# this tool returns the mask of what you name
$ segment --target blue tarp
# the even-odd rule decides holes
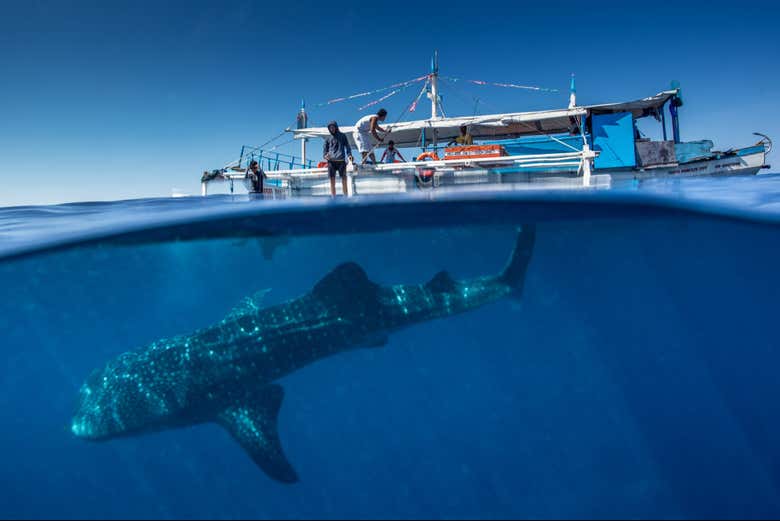
[[[611,114],[597,115],[592,116],[592,126],[594,145],[594,150],[600,152],[594,163],[595,169],[623,168],[633,168],[636,164],[633,115],[629,112]]]

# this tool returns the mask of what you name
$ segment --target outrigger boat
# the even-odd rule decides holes
[[[636,101],[584,106],[577,105],[575,83],[572,75],[569,106],[563,109],[456,117],[443,117],[439,87],[438,59],[434,56],[430,74],[391,87],[405,87],[414,82],[424,83],[422,89],[410,108],[414,109],[424,93],[431,102],[431,117],[427,119],[383,124],[398,149],[419,148],[421,153],[414,161],[385,164],[349,164],[349,194],[395,193],[457,185],[520,183],[549,186],[580,187],[611,185],[613,181],[673,177],[753,175],[769,168],[765,158],[772,147],[771,139],[756,132],[761,139],[752,146],[716,152],[712,141],[683,142],[680,137],[678,108],[683,104],[679,86]],[[308,128],[306,109],[302,106],[297,118],[297,128],[285,130],[301,143],[301,155],[297,157],[255,147],[243,146],[238,160],[216,170],[205,172],[202,177],[202,195],[207,195],[210,182],[228,182],[232,193],[237,183],[253,190],[245,172],[250,161],[257,160],[267,176],[263,192],[267,197],[281,198],[299,195],[331,195],[326,165],[307,158],[307,142],[328,138],[327,127]],[[656,141],[642,137],[636,126],[637,120],[653,117],[661,124],[663,138]],[[475,145],[450,147],[444,145],[459,135],[461,126],[467,126]],[[354,148],[353,127],[341,127]],[[666,137],[670,125],[672,140]],[[671,122],[667,125],[667,106]],[[396,88],[391,95],[403,89]]]

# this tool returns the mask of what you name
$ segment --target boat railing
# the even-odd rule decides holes
[[[383,163],[375,165],[356,166],[351,175],[369,174],[379,172],[396,173],[406,170],[415,170],[423,168],[441,169],[450,167],[466,169],[471,168],[481,168],[514,167],[521,169],[538,168],[563,168],[582,169],[583,161],[592,161],[596,154],[590,150],[585,151],[493,157],[489,158],[446,159],[397,163]],[[294,169],[280,170],[267,174],[272,178],[292,178],[296,177],[317,176],[327,173],[327,168],[308,168],[304,169]]]
[[[563,170],[574,172],[583,177],[583,184],[589,187],[592,164],[598,153],[585,146],[579,151],[478,158],[445,159],[369,165],[355,165],[347,169],[350,177],[360,177],[381,174],[400,177],[412,175],[421,170],[431,171],[434,176],[452,172],[456,175],[478,174],[493,170],[505,174],[530,170],[548,170],[552,173]],[[270,168],[264,168],[268,180],[266,186],[281,191],[287,190],[307,179],[321,179],[327,176],[328,168],[296,167],[292,156],[280,154],[280,161],[286,157],[293,167],[286,169],[273,168],[277,165],[272,163]],[[208,193],[207,185],[212,181],[229,181],[232,194],[235,181],[248,183],[244,170],[239,167],[235,166],[216,171],[214,178],[204,178],[202,185],[203,196]],[[255,158],[260,157],[259,151],[253,150],[248,157],[251,162],[253,152]],[[275,155],[270,160],[275,161]]]
[[[301,169],[312,168],[316,165],[310,160],[303,161],[300,157],[271,150],[266,150],[253,146],[243,145],[239,159],[227,165],[226,168],[231,169],[240,169],[244,168],[253,160],[257,161],[261,168],[266,172],[271,171]]]

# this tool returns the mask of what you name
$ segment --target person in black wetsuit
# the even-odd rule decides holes
[[[328,162],[328,174],[330,179],[331,193],[334,198],[336,194],[335,177],[338,171],[342,182],[343,194],[347,196],[348,192],[346,169],[347,165],[347,160],[354,161],[351,151],[351,147],[345,134],[340,131],[336,121],[331,121],[327,127],[330,133],[329,137],[325,139],[323,150],[323,158]]]

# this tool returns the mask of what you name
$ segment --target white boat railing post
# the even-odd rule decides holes
[[[591,175],[592,171],[592,167],[591,162],[594,155],[586,141],[586,143],[583,146],[582,164],[583,180],[583,186],[590,186]]]
[[[353,162],[348,162],[346,170],[347,180],[347,196],[352,197],[355,192],[355,177],[358,172],[358,166]]]
[[[592,170],[592,162],[595,155],[591,150],[588,142],[586,130],[586,124],[587,114],[580,116],[579,127],[579,131],[583,141],[582,150],[581,169],[583,177],[583,186],[590,186]],[[575,75],[572,73],[570,85],[570,101],[569,108],[570,110],[576,107],[576,90]]]

